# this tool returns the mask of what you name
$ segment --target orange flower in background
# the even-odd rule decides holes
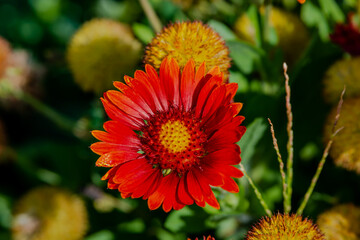
[[[178,63],[181,70],[182,70],[189,59],[193,59],[197,68],[204,62],[206,63],[206,72],[217,65],[220,69],[220,71],[224,73],[224,81],[228,82],[228,70],[231,65],[231,60],[229,56],[229,50],[221,36],[210,27],[207,25],[199,21],[193,22],[179,22],[171,24],[163,28],[161,32],[155,37],[147,47],[144,58],[144,63],[152,65],[158,71],[164,58],[174,58]]]
[[[304,4],[306,1],[307,0],[297,0],[300,4]]]
[[[0,38],[0,78],[1,78],[7,66],[9,56],[11,55],[11,49],[10,45],[6,40],[1,37]]]
[[[310,220],[299,215],[291,214],[293,215],[286,214],[282,214],[278,213],[270,217],[264,217],[256,224],[252,228],[247,234],[245,240],[310,240],[325,240],[323,233],[321,233],[316,224],[315,224]]]
[[[108,180],[108,188],[120,190],[122,198],[128,197],[148,199],[148,205],[151,210],[157,209],[162,205],[163,210],[168,212],[172,209],[177,210],[194,203],[202,207],[207,203],[216,209],[220,207],[212,191],[210,186],[220,187],[230,192],[238,192],[239,188],[233,178],[239,178],[244,175],[239,169],[233,166],[240,163],[240,147],[236,144],[247,129],[240,125],[245,117],[237,115],[242,107],[242,103],[231,103],[237,89],[237,83],[223,84],[223,76],[218,67],[214,67],[206,74],[206,67],[204,62],[195,72],[195,64],[193,60],[188,61],[181,74],[177,61],[165,58],[160,67],[160,75],[149,65],[145,65],[146,72],[136,70],[134,78],[125,75],[125,83],[117,82],[113,83],[120,91],[108,90],[101,99],[108,116],[113,119],[104,123],[105,132],[96,130],[91,133],[101,141],[91,145],[92,151],[102,156],[96,162],[97,166],[111,168],[101,180]]]

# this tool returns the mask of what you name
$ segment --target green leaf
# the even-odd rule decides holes
[[[320,9],[316,6],[310,2],[308,2],[302,6],[301,11],[301,18],[307,26],[313,27],[317,27],[319,31],[320,36],[323,41],[327,41],[329,39],[330,29],[330,28],[326,19],[326,18]]]
[[[242,74],[238,72],[236,72],[230,71],[229,78],[229,82],[232,83],[236,83],[238,84],[238,88],[237,93],[243,93],[248,91],[249,89],[249,82],[246,77]]]
[[[174,232],[178,232],[182,229],[185,228],[186,224],[184,220],[183,221],[183,217],[193,217],[194,213],[191,209],[185,206],[184,208],[178,211],[172,211],[166,220],[165,224],[164,224],[166,228]]]
[[[144,24],[135,23],[132,25],[133,31],[134,33],[137,38],[141,41],[146,44],[150,43],[153,38],[155,35],[152,29]]]
[[[10,203],[7,197],[3,195],[0,195],[0,226],[4,227],[5,228],[10,228],[11,226],[11,216],[12,218]]]
[[[208,216],[208,215],[203,209],[196,207],[193,208],[186,206],[182,209],[177,211],[172,211],[167,218],[165,222],[164,226],[171,231],[176,233],[181,232],[191,233],[195,232],[199,232],[206,229],[207,228],[206,223],[205,221]]]
[[[241,156],[243,160],[244,158],[247,162],[251,159],[255,152],[255,148],[257,144],[260,140],[268,127],[265,123],[264,119],[260,118],[256,118],[247,128],[246,132],[242,138],[238,143],[242,151]]]
[[[138,218],[131,221],[122,223],[119,225],[119,229],[122,231],[132,233],[142,233],[145,229],[145,225],[143,221],[143,220]]]
[[[84,239],[87,240],[114,240],[115,238],[113,233],[108,230],[104,230],[100,231]]]
[[[224,24],[215,20],[210,20],[207,24],[221,36],[225,41],[236,40],[237,40],[237,36],[235,35],[233,31]]]
[[[264,51],[253,46],[246,42],[238,40],[230,40],[232,41],[227,41],[227,45],[229,48],[230,52],[230,56],[233,60],[235,64],[243,73],[248,74],[252,72],[255,68],[256,63],[260,61],[261,55],[264,55]]]
[[[345,18],[345,16],[341,9],[340,8],[334,0],[319,0],[319,3],[324,13],[332,20],[336,22],[344,22]]]

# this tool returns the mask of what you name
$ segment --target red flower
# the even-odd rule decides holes
[[[239,169],[230,165],[236,165],[240,163],[240,149],[236,144],[247,129],[240,125],[245,117],[237,115],[242,107],[242,103],[231,103],[237,89],[237,83],[223,84],[223,75],[216,66],[206,74],[204,62],[195,73],[194,61],[190,60],[185,66],[181,75],[177,61],[165,59],[161,64],[159,76],[151,65],[145,65],[146,72],[136,70],[134,78],[125,75],[125,83],[115,82],[114,86],[121,91],[108,90],[101,99],[107,114],[112,120],[104,123],[105,132],[96,130],[91,133],[100,141],[91,145],[92,151],[102,156],[96,161],[96,166],[111,168],[101,180],[108,180],[108,189],[118,189],[124,199],[128,197],[148,199],[148,206],[152,210],[162,207],[167,212],[173,209],[177,210],[194,203],[204,208],[206,202],[218,210],[219,206],[210,186],[216,186],[231,192],[238,192],[239,188],[233,178],[239,178],[244,175]]]
[[[331,41],[336,44],[338,45],[344,50],[353,56],[359,56],[360,54],[360,34],[359,25],[358,27],[353,19],[353,14],[349,14],[348,17],[348,23],[346,24],[337,24],[335,28],[335,31],[330,36]]]

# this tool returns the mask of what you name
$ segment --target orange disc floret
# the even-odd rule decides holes
[[[347,204],[338,205],[326,211],[318,216],[317,223],[320,229],[325,235],[327,240],[360,240],[360,208],[351,203]]]
[[[11,49],[10,45],[6,40],[1,37],[0,38],[0,79],[1,79],[4,73],[8,63],[8,59],[11,53]]]
[[[316,225],[310,220],[294,214],[290,215],[288,214],[282,214],[278,213],[270,217],[265,217],[260,220],[257,224],[253,226],[251,230],[247,233],[246,240],[280,240],[284,239],[289,240],[325,240],[325,238]]]
[[[15,205],[14,210],[12,224],[12,240],[19,240],[77,240],[82,239],[86,232],[88,225],[87,212],[84,203],[80,197],[67,191],[52,187],[40,187],[32,190],[20,199]]]
[[[182,72],[176,60],[165,58],[161,64],[159,75],[151,65],[145,65],[145,71],[136,71],[133,79],[125,75],[125,83],[115,82],[114,86],[120,91],[106,91],[102,100],[106,112],[111,120],[104,123],[104,131],[93,130],[92,134],[100,141],[91,145],[92,151],[101,155],[95,165],[111,168],[102,179],[108,181],[108,189],[118,189],[123,197],[142,198],[148,200],[148,205],[151,210],[157,209],[162,205],[163,210],[167,212],[173,209],[178,210],[187,205],[195,204],[204,207],[206,203],[215,208],[220,207],[210,186],[220,187],[231,192],[238,192],[239,188],[233,178],[240,178],[244,174],[235,166],[241,162],[239,145],[235,144],[240,140],[246,129],[241,124],[245,117],[237,116],[242,106],[242,103],[233,103],[232,100],[237,90],[237,83],[223,84],[223,75],[218,67],[214,67],[208,73],[204,62],[196,69],[194,60],[189,60],[185,65]]]
[[[112,82],[120,79],[129,71],[134,68],[140,59],[141,45],[134,37],[129,26],[125,24],[112,20],[104,19],[94,19],[85,23],[74,35],[69,45],[67,53],[67,59],[71,70],[74,76],[75,80],[84,91],[91,91],[99,93],[112,86]]]
[[[330,155],[334,161],[337,166],[347,169],[347,170],[354,171],[358,174],[360,174],[360,127],[359,123],[360,115],[360,98],[354,98],[350,99],[346,99],[344,100],[337,125],[339,128],[342,127],[344,128],[334,137],[332,147],[330,150]],[[324,138],[326,143],[330,139],[330,135],[332,131],[333,125],[334,120],[337,113],[337,107],[334,107],[329,114],[325,123],[324,132]]]
[[[196,67],[199,67],[204,61],[206,64],[206,72],[217,65],[220,69],[220,71],[224,73],[224,80],[228,80],[228,70],[230,67],[231,60],[229,56],[229,51],[220,35],[207,25],[199,21],[194,22],[179,22],[171,24],[163,29],[152,41],[147,47],[144,58],[144,62],[153,66],[156,70],[160,70],[160,65],[164,58],[174,58],[178,63],[181,70],[183,69],[188,60],[193,59]]]

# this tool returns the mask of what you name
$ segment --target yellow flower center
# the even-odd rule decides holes
[[[184,151],[189,145],[191,137],[188,131],[188,129],[181,121],[177,120],[175,121],[169,121],[162,125],[160,130],[159,137],[160,142],[168,151],[172,153],[176,153]]]

